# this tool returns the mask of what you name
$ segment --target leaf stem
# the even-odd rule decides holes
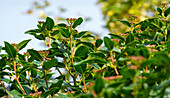
[[[85,79],[84,74],[82,74],[83,82],[85,90],[86,94],[87,92],[87,88],[85,83]]]
[[[47,80],[46,73],[44,67],[43,66],[43,71],[44,75],[47,88],[48,91],[49,89]],[[42,66],[44,64],[45,58],[43,58]]]
[[[113,56],[111,55],[113,55],[113,51],[111,49],[110,54],[111,59],[113,66],[113,67],[117,75],[118,77],[119,75],[119,73],[115,65],[114,64]]]
[[[17,62],[13,61],[13,65],[15,74],[15,78],[20,87],[26,96],[26,93],[21,84],[20,83],[19,78],[17,76],[16,67],[16,63]]]
[[[9,95],[9,93],[5,87],[4,82],[3,83],[0,79],[1,86],[2,85],[4,90],[5,90],[8,95]]]
[[[61,75],[62,75],[61,70],[60,72],[59,68],[56,67],[56,68],[60,74]]]

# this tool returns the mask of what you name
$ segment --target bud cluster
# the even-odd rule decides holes
[[[44,23],[44,21],[38,21],[39,25],[40,24]]]
[[[165,10],[167,8],[168,4],[169,3],[159,3],[157,6],[163,10]]]
[[[49,53],[49,51],[38,51],[40,55],[43,55],[41,56],[46,57]]]
[[[66,21],[67,21],[69,25],[71,25],[78,19],[76,18],[67,18]]]
[[[133,15],[129,15],[128,18],[129,21],[133,23],[135,20],[135,19],[139,18],[137,16]]]

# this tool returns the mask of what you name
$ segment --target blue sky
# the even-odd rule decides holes
[[[33,0],[1,0],[0,7],[0,45],[4,45],[4,41],[8,41],[10,43],[18,43],[23,40],[28,39],[32,39],[32,41],[28,44],[27,49],[30,48],[39,49],[44,49],[44,47],[41,47],[41,41],[36,40],[35,38],[29,35],[24,34],[25,31],[36,28],[37,22],[38,21],[43,19],[39,19],[38,16],[39,10],[36,10],[33,15],[24,14],[24,12],[28,10],[30,7]],[[80,30],[92,31],[97,33],[100,35],[105,35],[109,32],[105,29],[101,27],[105,24],[104,20],[102,20],[102,16],[101,12],[100,7],[99,5],[96,5],[97,0],[50,0],[51,4],[51,6],[46,9],[46,12],[48,12],[51,18],[52,17],[53,18],[57,16],[62,16],[67,18],[81,17],[79,16],[86,17],[90,17],[92,20],[83,24],[83,25],[78,28]],[[56,10],[61,7],[66,9],[66,12],[61,14]]]

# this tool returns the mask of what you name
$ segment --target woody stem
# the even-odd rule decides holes
[[[26,93],[21,84],[20,85],[19,77],[18,79],[16,69],[16,65],[15,61],[13,61],[13,65],[15,74],[15,78],[20,87],[26,96]]]
[[[118,77],[119,73],[115,65],[114,64],[113,56],[111,55],[113,55],[113,51],[111,49],[110,54],[111,59],[113,66],[113,67]]]

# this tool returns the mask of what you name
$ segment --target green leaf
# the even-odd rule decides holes
[[[1,54],[2,47],[1,45],[0,48],[0,52]]]
[[[116,52],[121,53],[121,49],[120,49],[116,47],[114,47],[113,50],[113,52]]]
[[[5,45],[5,50],[8,54],[8,55],[14,59],[15,58],[17,53],[16,49],[14,49],[14,47],[7,42],[4,41]]]
[[[20,74],[19,77],[20,79],[21,77],[21,80],[29,82],[31,82],[31,81],[27,79],[24,75]]]
[[[59,32],[59,30],[55,30],[52,34],[51,32],[51,36],[54,36],[58,34]]]
[[[108,34],[112,36],[111,37],[117,38],[121,40],[122,41],[124,41],[124,38],[116,34]]]
[[[0,60],[0,72],[6,64],[5,59],[3,58],[1,59]]]
[[[31,77],[35,78],[37,76],[37,72],[35,68],[32,68],[31,71]]]
[[[64,94],[57,93],[60,98],[70,98],[70,97]]]
[[[45,98],[50,94],[54,92],[59,89],[58,87],[54,87],[52,88],[49,90],[48,90],[42,94],[42,97]]]
[[[98,48],[103,42],[103,40],[101,39],[97,39],[95,43],[95,46]]]
[[[107,50],[112,50],[114,45],[114,44],[113,40],[112,42],[110,38],[106,37],[104,37],[104,43],[107,48],[109,49]]]
[[[157,8],[157,10],[162,17],[162,10],[159,8]]]
[[[165,17],[167,17],[170,13],[170,7],[167,9],[166,9],[164,13]]]
[[[75,28],[83,22],[83,19],[80,17],[74,22],[72,27]]]
[[[130,32],[128,36],[127,36],[125,44],[126,44],[126,45],[134,40],[134,35],[131,33]]]
[[[25,91],[28,96],[31,92],[32,93],[31,89],[27,86],[23,86],[23,88]]]
[[[25,40],[21,42],[16,46],[18,50],[22,50],[27,44],[31,39],[27,39],[29,40]]]
[[[11,90],[13,91],[9,91],[9,94],[13,96],[15,98],[22,98],[20,93],[16,90]]]
[[[131,27],[131,25],[128,21],[115,19],[112,21],[118,21],[125,25],[129,27]]]
[[[90,53],[89,55],[93,57],[106,59],[106,55],[105,57],[104,53],[98,52],[96,53]]]
[[[41,55],[35,50],[31,49],[27,50],[31,56],[33,58],[38,61],[43,61],[43,59]]]
[[[11,81],[10,79],[4,78],[2,79],[0,79],[0,80],[5,82],[9,84]]]
[[[56,65],[57,65],[58,61],[57,59],[51,59],[53,60],[48,60],[48,61],[43,64],[45,65],[43,65],[46,70],[48,70]]]
[[[105,86],[105,84],[102,78],[103,77],[98,77],[95,81],[94,89],[97,95],[98,94],[99,94]]]
[[[75,55],[76,56],[82,58],[86,57],[88,55],[89,51],[89,49],[85,46],[81,46],[76,50]]]
[[[58,29],[63,36],[67,38],[69,38],[70,37],[70,33],[68,29],[64,28],[58,28]]]
[[[54,22],[52,18],[48,17],[46,19],[46,24],[47,30],[50,30],[51,31],[54,26]]]
[[[80,33],[79,31],[77,38],[80,38],[81,37],[89,31],[81,31]]]
[[[83,44],[83,45],[88,47],[89,49],[93,51],[95,47],[91,42],[87,42],[79,41],[81,42],[77,43],[77,47],[79,44]]]
[[[74,65],[75,70],[80,73],[83,74],[84,73],[86,68],[86,64],[83,64],[79,65]]]
[[[31,29],[33,30],[29,30],[25,32],[25,34],[34,33],[40,33],[42,32],[38,29]]]

